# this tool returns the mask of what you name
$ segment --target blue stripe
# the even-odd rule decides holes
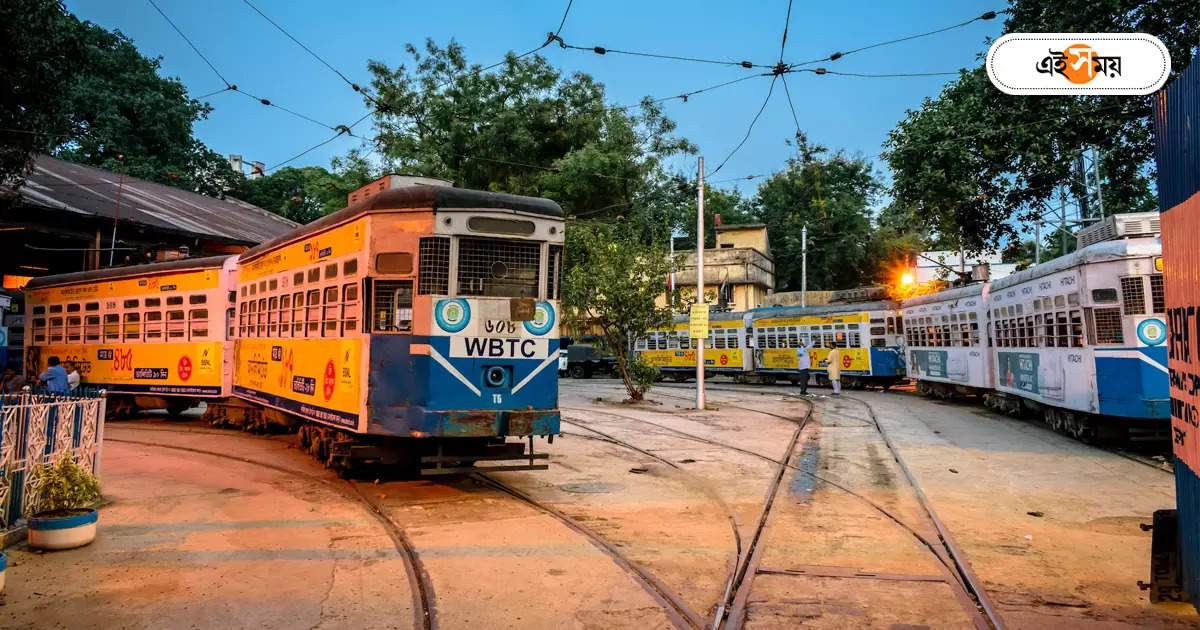
[[[34,530],[55,530],[68,529],[98,522],[98,511],[89,508],[90,512],[84,514],[66,517],[52,517],[48,518],[42,517],[31,517],[28,522],[29,529]]]

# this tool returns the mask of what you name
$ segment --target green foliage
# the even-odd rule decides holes
[[[629,356],[626,371],[628,375],[628,380],[639,394],[639,397],[645,394],[660,377],[660,371],[658,367],[652,365],[645,361],[641,354],[634,353]]]
[[[649,100],[640,108],[618,109],[604,106],[604,87],[585,74],[563,76],[538,55],[518,59],[511,55],[495,72],[482,73],[478,65],[468,66],[462,46],[452,41],[444,49],[427,40],[423,52],[408,44],[414,67],[391,67],[377,60],[368,63],[382,114],[377,114],[378,146],[391,170],[451,179],[457,186],[551,198],[559,202],[570,215],[590,219],[610,219],[639,213],[673,199],[674,181],[662,173],[662,160],[671,155],[694,150],[689,143],[672,135],[675,125]],[[666,226],[649,217],[641,227]]]
[[[349,193],[375,179],[374,170],[360,153],[352,151],[346,158],[334,158],[332,172],[321,167],[313,166],[297,168],[285,167],[263,177],[245,180],[229,194],[302,224],[308,223],[330,213],[346,207]]]
[[[1078,195],[1083,191],[1072,176],[1073,160],[1085,145],[1101,149],[1102,193],[1106,207],[1121,213],[1154,209],[1156,200],[1151,183],[1154,176],[1150,112],[1151,96],[1053,96],[1015,97],[1002,94],[990,84],[983,66],[964,72],[935,98],[927,100],[896,126],[887,139],[885,156],[894,171],[893,195],[897,201],[916,209],[915,217],[924,228],[961,242],[967,250],[990,249],[1017,233],[1010,219],[1033,221],[1060,185],[1070,182]],[[1131,0],[1014,0],[1004,32],[1145,32],[1159,37],[1170,51],[1175,75],[1191,62],[1192,48],[1200,37],[1200,11],[1195,0],[1165,0],[1154,2]]]
[[[656,304],[657,297],[664,292],[666,278],[671,265],[665,246],[647,245],[631,234],[632,230],[627,222],[605,223],[575,223],[566,232],[566,258],[571,262],[562,279],[561,293],[566,323],[579,331],[595,327],[602,331],[606,347],[616,359],[617,367],[632,400],[640,400],[654,378],[648,366],[642,365],[633,355],[633,343],[644,331],[665,326],[672,321],[671,309]]]
[[[42,470],[42,483],[40,487],[40,511],[51,511],[83,508],[88,506],[100,496],[100,481],[89,471],[80,466],[69,452],[65,452],[53,464],[44,464]]]
[[[0,179],[20,179],[33,153],[48,152],[60,158],[218,197],[241,179],[223,158],[193,137],[192,124],[208,116],[211,106],[189,97],[180,80],[159,76],[160,59],[142,56],[127,36],[78,19],[67,12],[61,3],[50,0],[8,0],[0,5],[0,33],[6,44],[0,71],[9,87],[0,92],[0,127],[5,128],[0,156]]]

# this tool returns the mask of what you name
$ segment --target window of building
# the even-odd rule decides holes
[[[413,283],[409,280],[387,280],[374,283],[372,302],[372,330],[383,332],[410,332],[412,327],[412,309]]]
[[[359,291],[357,283],[349,283],[342,286],[342,310],[343,332],[356,332],[360,311],[360,306],[358,298]]]
[[[207,338],[208,334],[208,309],[190,309],[188,323],[189,331],[189,339],[195,340]]]
[[[306,323],[307,327],[306,332],[306,336],[318,336],[320,328],[320,323],[321,307],[320,302],[321,294],[320,290],[313,289],[307,292]]]
[[[166,312],[167,328],[167,333],[168,339],[183,339],[186,335],[186,327],[185,312],[182,310],[171,310]]]
[[[418,290],[420,294],[445,295],[449,293],[450,245],[450,239],[442,237],[429,237],[419,239],[419,259]]]
[[[124,313],[123,324],[123,339],[126,341],[132,341],[140,339],[140,313],[136,312],[129,312]]]
[[[150,311],[145,313],[145,321],[144,328],[146,340],[158,340],[162,338],[163,332],[162,311]]]
[[[1121,312],[1119,308],[1106,308],[1104,309],[1093,309],[1092,314],[1093,324],[1092,328],[1095,332],[1095,344],[1123,344],[1123,336]]]
[[[1161,274],[1150,275],[1152,307],[1152,313],[1165,313],[1165,297],[1164,276]]]
[[[1120,278],[1123,309],[1126,315],[1143,314],[1146,312],[1144,287],[1143,279],[1139,276]]]

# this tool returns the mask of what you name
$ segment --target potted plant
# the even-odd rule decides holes
[[[99,481],[93,474],[78,465],[73,456],[68,451],[52,464],[44,464],[40,491],[41,511],[30,518],[28,526],[28,544],[33,547],[53,550],[76,548],[90,543],[95,539],[98,516],[97,510],[89,506],[101,495]]]

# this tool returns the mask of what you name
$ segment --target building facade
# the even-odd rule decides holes
[[[762,224],[722,225],[716,227],[716,247],[704,250],[704,278],[706,301],[718,310],[742,311],[764,306],[768,296],[774,292],[775,280],[774,261],[770,254],[767,227]],[[686,305],[695,302],[697,281],[697,254],[693,252],[686,255],[681,266],[674,274],[674,283]],[[660,305],[666,304],[668,296],[664,293],[658,300]]]

